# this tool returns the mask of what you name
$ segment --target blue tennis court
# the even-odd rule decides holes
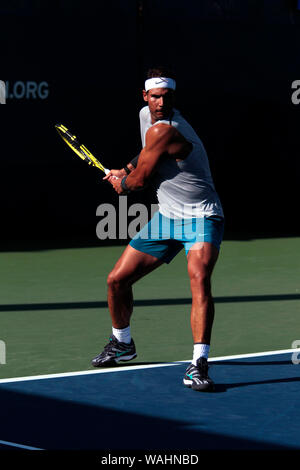
[[[300,367],[292,361],[292,350],[219,358],[211,358],[210,363],[210,375],[217,385],[214,393],[195,392],[182,386],[182,379],[187,363],[183,362],[161,364],[124,366],[108,369],[50,376],[0,380],[1,416],[1,448],[58,449],[104,450],[109,449],[158,449],[179,450],[226,449],[233,450],[248,449],[283,450],[300,448],[300,413],[299,409]]]

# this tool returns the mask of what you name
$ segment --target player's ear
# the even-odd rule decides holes
[[[144,89],[143,92],[143,97],[144,101],[148,102],[148,96],[146,91]]]

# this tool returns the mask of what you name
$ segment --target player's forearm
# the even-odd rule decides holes
[[[147,182],[146,174],[138,169],[134,169],[131,173],[124,178],[125,188],[126,188],[130,191],[137,191],[142,189],[146,186]]]
[[[139,154],[131,160],[121,171],[122,171],[122,175],[125,176],[129,175],[132,171],[136,169],[138,161],[139,155]]]
[[[160,145],[160,142],[154,146],[150,139],[149,145],[144,147],[136,159],[137,167],[132,171],[128,175],[122,179],[122,187],[124,191],[137,191],[142,189],[147,185],[153,174],[161,156],[165,153],[165,146]]]
[[[125,175],[130,173],[134,170],[135,170],[136,167],[133,165],[132,164],[130,161],[124,168]]]
[[[139,153],[137,156],[133,158],[130,162],[130,165],[135,169],[137,166],[140,155]]]
[[[135,170],[135,167],[130,163],[128,163],[124,168],[117,170],[111,170],[111,173],[119,178],[122,178],[130,174],[131,172],[131,171]]]

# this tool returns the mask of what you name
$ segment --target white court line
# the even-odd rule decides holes
[[[175,366],[179,364],[179,362],[175,362],[173,363],[152,364],[148,365],[124,366],[93,370],[80,371],[76,372],[62,373],[43,375],[31,376],[21,377],[5,379],[0,379],[0,384],[3,383],[18,382],[34,380],[50,379],[79,376],[98,374],[118,372],[134,370],[152,368],[160,367]]]
[[[44,450],[44,449],[28,446],[21,444],[19,444],[7,441],[1,440],[0,439],[0,444],[3,444],[7,446],[21,448],[21,449],[30,450]]]
[[[93,370],[79,371],[77,372],[61,373],[43,375],[20,377],[14,378],[0,379],[0,384],[5,383],[25,382],[25,381],[49,379],[61,378],[79,376],[98,374],[119,372],[136,370],[143,369],[155,368],[173,366],[179,365],[185,363],[191,362],[191,358],[190,360],[178,361],[170,363],[155,364],[130,366],[125,366]],[[221,361],[225,360],[246,358],[255,357],[267,356],[271,355],[292,353],[298,351],[300,354],[300,347],[295,349],[291,349],[272,351],[261,352],[227,356],[213,357],[208,359],[209,362]]]

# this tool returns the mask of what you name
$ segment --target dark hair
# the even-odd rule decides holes
[[[173,71],[169,68],[165,66],[157,66],[150,68],[147,72],[147,78],[164,77],[175,79],[175,75]]]

